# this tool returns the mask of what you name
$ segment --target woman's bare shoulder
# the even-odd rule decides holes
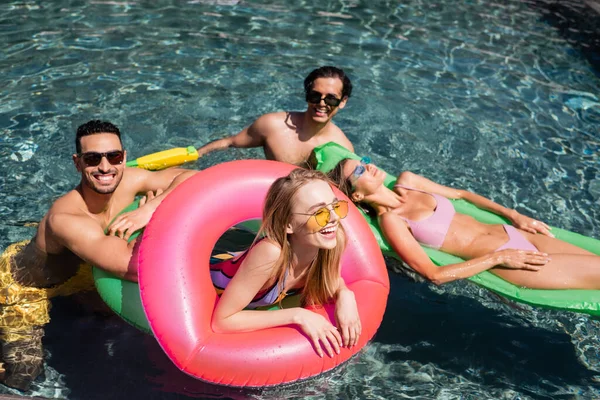
[[[248,255],[244,261],[245,267],[261,269],[268,269],[272,267],[279,258],[281,254],[281,247],[275,242],[265,238],[257,243],[249,250]]]

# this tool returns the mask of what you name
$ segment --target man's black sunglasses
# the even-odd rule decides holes
[[[78,157],[82,159],[85,164],[92,167],[98,166],[101,162],[103,157],[106,157],[108,161],[111,165],[118,165],[122,163],[124,159],[124,150],[116,150],[112,151],[103,153],[95,152],[87,152],[78,154]]]
[[[342,99],[340,99],[331,94],[324,95],[319,92],[314,90],[306,93],[306,102],[313,104],[319,104],[324,99],[325,104],[332,107],[337,107],[341,103]]]

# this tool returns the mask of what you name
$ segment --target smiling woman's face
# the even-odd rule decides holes
[[[301,187],[296,193],[293,199],[291,222],[288,227],[288,233],[293,235],[296,242],[303,245],[308,245],[323,249],[332,249],[336,247],[337,243],[337,233],[340,219],[332,209],[331,204],[338,200],[329,184],[321,180],[315,180]],[[319,226],[312,214],[324,207],[328,207],[330,216],[325,226]]]

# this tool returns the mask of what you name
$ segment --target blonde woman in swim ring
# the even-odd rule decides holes
[[[322,357],[324,350],[331,357],[339,353],[342,346],[352,347],[356,344],[361,333],[361,325],[353,292],[347,288],[341,276],[341,258],[346,243],[345,232],[339,221],[347,215],[348,202],[337,199],[326,176],[320,172],[296,169],[287,176],[277,179],[268,191],[263,212],[263,224],[257,237],[265,236],[255,241],[249,250],[229,263],[223,263],[215,270],[210,270],[213,284],[224,289],[213,315],[212,326],[216,332],[235,332],[250,331],[291,324],[297,325],[312,342],[317,353]],[[246,310],[247,306],[255,307],[263,305],[275,304],[290,292],[301,292],[304,305],[320,305],[332,300],[336,301],[335,312],[338,328],[322,316],[310,310],[298,307],[268,311]]]
[[[521,214],[474,193],[441,185],[411,172],[403,172],[399,176],[392,191],[384,185],[385,172],[373,165],[367,157],[359,160],[344,159],[328,174],[354,202],[367,206],[375,212],[382,232],[394,251],[414,270],[435,284],[440,284],[469,277],[487,270],[516,285],[534,289],[600,289],[600,257],[573,245],[554,238],[548,226],[542,222]],[[514,225],[493,225],[481,223],[470,216],[457,213],[449,199],[464,199],[479,207],[507,218]],[[428,257],[419,244],[428,246],[462,258],[468,261],[437,267]]]

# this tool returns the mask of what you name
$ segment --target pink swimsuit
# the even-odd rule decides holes
[[[503,226],[509,238],[508,242],[503,245],[494,251],[498,251],[506,249],[511,249],[526,250],[537,251],[538,249],[525,238],[522,233],[512,226],[511,225],[503,224]]]
[[[407,189],[429,194],[435,198],[437,205],[432,215],[422,220],[414,221],[403,218],[408,224],[416,240],[423,245],[437,249],[441,248],[446,236],[453,218],[456,212],[451,202],[443,196],[408,187],[397,183],[394,187],[401,187]],[[539,250],[524,237],[517,229],[510,225],[504,224],[503,226],[508,236],[509,240],[495,251],[510,249],[529,250],[535,251]]]
[[[408,224],[411,230],[413,235],[418,242],[431,248],[439,249],[442,245],[444,241],[455,213],[454,207],[450,201],[443,196],[408,187],[397,183],[394,187],[399,187],[428,194],[434,197],[437,203],[436,207],[432,215],[419,221],[415,221],[403,218]]]

